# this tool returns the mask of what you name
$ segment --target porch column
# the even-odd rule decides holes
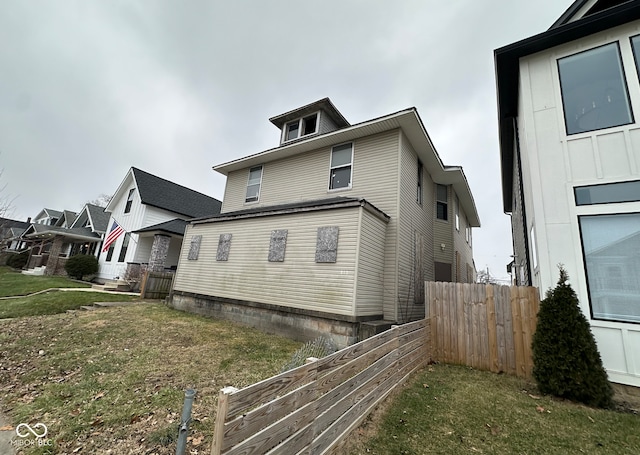
[[[55,275],[59,260],[62,249],[64,237],[59,235],[54,238],[51,248],[49,252],[49,257],[46,265],[45,274],[48,275]]]
[[[154,235],[154,239],[152,247],[148,264],[148,270],[153,271],[163,271],[165,263],[168,253],[171,237],[166,235],[157,234]]]

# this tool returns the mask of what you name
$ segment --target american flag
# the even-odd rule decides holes
[[[125,230],[114,220],[113,224],[109,233],[104,241],[103,252],[107,251],[111,245]]]

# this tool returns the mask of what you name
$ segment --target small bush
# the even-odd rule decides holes
[[[85,276],[97,273],[99,267],[97,258],[91,255],[78,255],[68,258],[65,264],[65,270],[70,277],[81,280]]]
[[[537,325],[532,344],[534,368],[533,375],[541,392],[598,407],[610,407],[612,403],[612,390],[587,319],[579,308],[578,298],[569,283],[566,271],[561,266],[559,280],[556,287],[548,291],[540,306]]]
[[[27,263],[29,256],[29,251],[25,251],[18,254],[12,254],[7,260],[7,265],[15,269],[22,269]]]

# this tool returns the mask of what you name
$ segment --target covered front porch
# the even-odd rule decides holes
[[[33,274],[56,275],[66,275],[64,266],[68,258],[78,254],[92,255],[98,257],[100,253],[101,236],[86,228],[75,228],[71,229],[37,224],[33,224],[22,234],[22,239],[27,245],[29,252],[29,258],[25,267],[27,273]]]

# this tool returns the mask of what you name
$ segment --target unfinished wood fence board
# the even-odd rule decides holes
[[[354,427],[354,422],[362,421],[370,410],[407,376],[407,372],[422,367],[432,356],[424,345],[429,343],[430,327],[428,319],[392,328],[381,334],[319,360],[236,391],[221,393],[212,449],[212,455],[267,454],[314,454],[329,451],[341,443],[335,439],[345,438]]]
[[[252,410],[226,423],[224,427],[224,440],[223,451],[240,442],[249,436],[269,426],[272,422],[283,418],[290,413],[289,409],[297,409],[315,400],[316,398],[316,391],[312,384],[308,384],[298,389],[293,391],[266,404]]]
[[[504,372],[524,377],[531,377],[532,367],[531,342],[536,325],[539,300],[537,289],[529,287],[515,287],[478,284],[442,283],[428,283],[425,287],[427,305],[430,309],[432,354],[435,361],[464,364],[476,368],[499,372]]]

